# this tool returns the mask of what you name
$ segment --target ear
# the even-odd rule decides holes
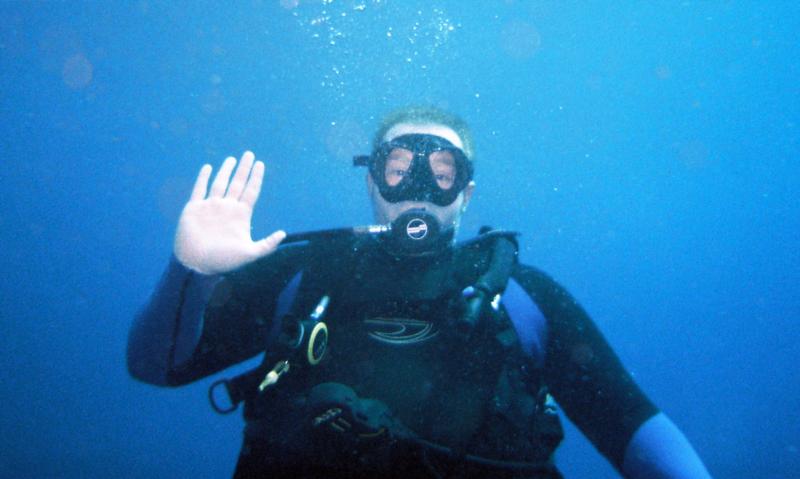
[[[371,196],[376,186],[369,172],[367,172],[366,175],[366,182],[368,190],[368,192]]]
[[[474,181],[470,181],[463,191],[463,196],[464,200],[461,208],[462,212],[466,210],[468,204],[471,198],[476,185]]]

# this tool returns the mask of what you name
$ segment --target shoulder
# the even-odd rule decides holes
[[[544,317],[553,335],[558,336],[567,333],[579,334],[583,331],[595,329],[588,314],[579,302],[565,287],[544,271],[535,267],[523,264],[519,264],[515,269],[512,277],[519,286],[530,297]]]
[[[538,302],[550,299],[571,299],[571,296],[565,287],[556,281],[551,275],[536,267],[522,263],[518,263],[512,274],[512,279],[518,283],[522,288]]]

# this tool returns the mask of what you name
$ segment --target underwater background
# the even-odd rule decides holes
[[[0,2],[0,297],[1,477],[229,477],[237,459],[243,423],[240,415],[217,416],[208,405],[206,391],[212,381],[232,371],[174,390],[134,382],[125,367],[126,335],[136,310],[143,305],[170,257],[175,224],[200,166],[251,149],[268,167],[254,221],[254,238],[281,228],[291,232],[371,222],[363,171],[351,167],[351,155],[365,153],[381,115],[408,104],[434,104],[463,116],[473,128],[476,142],[476,194],[461,226],[464,239],[485,224],[522,232],[522,260],[542,268],[564,284],[590,313],[642,388],[682,428],[716,478],[788,478],[800,475],[800,275],[798,189],[800,179],[800,5],[795,2],[610,2],[327,0],[251,0],[228,2]],[[567,478],[619,476],[570,425],[557,462]]]

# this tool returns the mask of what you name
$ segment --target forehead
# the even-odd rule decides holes
[[[415,133],[435,135],[446,139],[459,148],[463,148],[463,142],[457,133],[452,129],[446,126],[438,124],[399,123],[390,128],[384,136],[383,141],[389,141],[402,135]]]

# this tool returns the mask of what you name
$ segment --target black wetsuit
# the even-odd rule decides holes
[[[639,426],[658,412],[633,381],[590,318],[565,289],[540,270],[517,264],[512,276],[544,316],[534,355],[522,353],[518,341],[500,341],[508,335],[510,321],[501,313],[492,325],[480,327],[467,339],[455,333],[452,321],[460,312],[459,294],[487,268],[485,251],[462,249],[433,258],[399,259],[386,254],[376,243],[368,241],[355,244],[339,243],[282,247],[274,254],[218,281],[205,309],[202,333],[191,355],[165,372],[168,385],[184,384],[209,375],[263,352],[276,332],[276,321],[287,314],[308,314],[324,294],[331,298],[325,319],[330,331],[329,349],[321,365],[295,368],[264,394],[255,394],[247,400],[245,441],[237,468],[237,477],[359,477],[560,477],[552,465],[551,454],[561,437],[553,439],[554,444],[535,444],[547,437],[536,414],[543,406],[543,391],[550,393],[568,416],[612,464],[621,469],[626,447]],[[320,382],[338,382],[352,387],[361,397],[375,398],[386,404],[397,419],[423,439],[445,445],[457,453],[455,458],[400,443],[378,452],[336,451],[336,446],[313,438],[303,413],[303,394]],[[537,462],[551,466],[548,473],[511,472],[480,466],[458,458],[458,454],[474,454],[501,460]],[[183,283],[184,291],[194,279],[190,274]]]

